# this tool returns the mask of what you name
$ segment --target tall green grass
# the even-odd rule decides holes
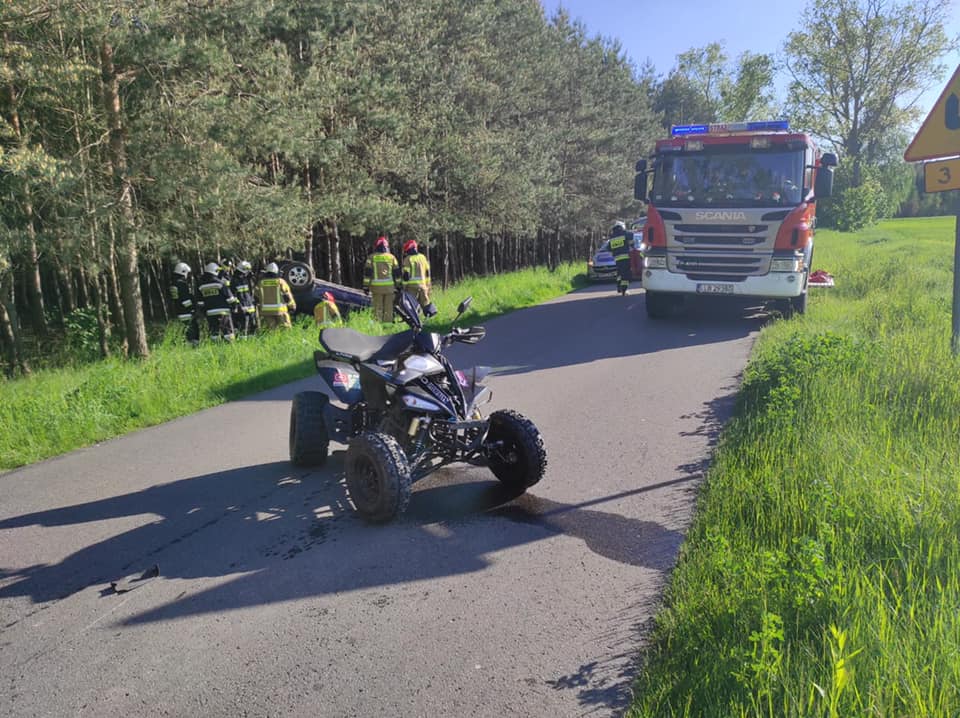
[[[908,717],[960,715],[960,360],[949,353],[954,218],[892,220],[856,234],[819,233],[814,265],[835,274],[836,288],[813,291],[807,315],[765,328],[745,374],[734,419],[727,425],[699,499],[697,514],[674,571],[635,690],[631,716],[871,716]]]
[[[316,327],[305,317],[292,330],[270,332],[228,345],[205,341],[197,350],[184,344],[181,326],[171,324],[146,361],[128,361],[115,359],[61,369],[39,371],[26,378],[0,382],[0,470],[13,468],[177,417],[310,375],[313,371],[312,352],[318,347]],[[432,296],[440,312],[430,326],[443,327],[454,317],[457,304],[469,294],[475,299],[465,321],[477,321],[541,302],[564,293],[584,281],[581,264],[567,264],[553,272],[539,268],[479,279],[470,279]],[[366,310],[349,316],[348,326],[372,334],[400,331],[403,326],[379,324]]]

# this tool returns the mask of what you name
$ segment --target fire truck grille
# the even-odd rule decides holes
[[[740,281],[750,276],[755,276],[766,274],[769,269],[769,258],[761,255],[745,254],[738,255],[724,254],[683,254],[672,257],[670,270],[679,273],[684,273],[690,280],[707,281]]]
[[[764,224],[750,225],[704,225],[698,224],[694,225],[678,224],[674,226],[674,232],[684,234],[688,233],[705,234],[760,234],[765,233],[768,229],[768,225]]]

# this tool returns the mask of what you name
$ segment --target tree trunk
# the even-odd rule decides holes
[[[115,233],[112,218],[108,217],[109,241],[107,264],[107,281],[111,312],[114,327],[121,329],[125,326],[124,309],[121,299],[118,278],[116,268]],[[124,355],[128,354],[128,341],[124,332],[121,348]]]
[[[38,337],[45,336],[47,329],[44,307],[39,265],[31,187],[29,182],[24,182],[22,209],[24,215],[27,241],[26,253],[27,267],[24,277],[27,290],[32,324]],[[17,89],[11,81],[7,86],[8,98],[10,105],[10,124],[20,146],[25,148],[28,143],[24,135],[18,108],[19,101]],[[4,32],[4,49],[8,50],[9,40],[8,33]]]
[[[138,271],[138,255],[133,206],[133,188],[128,173],[121,101],[119,89],[120,79],[114,66],[112,45],[105,39],[101,45],[100,57],[105,109],[108,116],[110,165],[119,196],[118,201],[122,219],[118,254],[120,273],[121,295],[123,305],[126,334],[130,354],[137,357],[148,357],[149,351],[143,313],[143,306]]]
[[[58,256],[54,260],[54,265],[56,274],[59,281],[62,314],[65,316],[75,310],[77,306],[70,275],[67,266],[69,260],[61,238],[56,241],[56,248]]]
[[[343,284],[340,257],[340,239],[338,223],[334,221],[329,224],[329,232],[327,233],[328,243],[328,276],[332,282]]]
[[[110,323],[109,325],[107,307],[104,297],[107,293],[107,281],[106,276],[98,274],[94,276],[93,287],[98,329],[98,338],[101,356],[103,358],[110,356],[110,350],[109,345],[111,334]]]
[[[450,283],[450,247],[449,232],[444,230],[443,241],[443,262],[442,287],[445,291]]]
[[[311,214],[305,234],[304,247],[305,262],[314,270],[314,263],[313,259],[314,249],[314,228],[316,224],[313,219],[312,214],[312,184],[310,170],[309,160],[306,160],[304,168],[304,185],[307,203],[311,210]]]
[[[13,281],[12,275],[6,273],[6,277],[0,277],[0,329],[7,351],[7,376],[13,376],[18,368],[23,375],[29,375],[31,371],[25,356],[18,327],[16,304],[12,285]]]

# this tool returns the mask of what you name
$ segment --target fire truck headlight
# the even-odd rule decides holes
[[[667,258],[664,256],[649,256],[649,255],[644,258],[644,267],[650,269],[665,269],[667,266]]]
[[[786,257],[774,258],[771,260],[770,269],[771,272],[798,272],[802,271],[803,263],[803,259],[801,255],[796,257]]]

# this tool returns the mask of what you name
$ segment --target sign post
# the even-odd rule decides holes
[[[960,189],[960,65],[956,70],[904,154],[904,159],[909,162],[937,160],[924,163],[924,191],[929,193]],[[955,232],[951,350],[954,355],[960,355],[960,213],[955,217]]]

